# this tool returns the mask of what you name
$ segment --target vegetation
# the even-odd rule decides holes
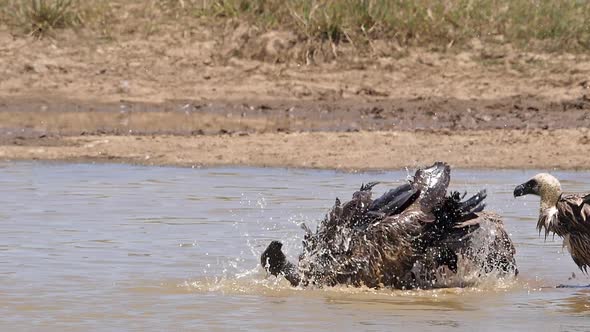
[[[378,39],[395,39],[402,45],[450,45],[464,42],[472,38],[484,38],[492,36],[501,36],[507,41],[526,46],[532,41],[548,41],[551,48],[582,49],[590,49],[590,3],[586,1],[558,0],[459,0],[450,1],[430,0],[341,0],[337,1],[325,0],[218,0],[211,3],[201,2],[204,13],[221,17],[237,17],[267,29],[285,28],[294,30],[311,39],[329,40],[335,42],[360,42]]]
[[[189,20],[206,24],[219,25],[229,20],[245,21],[263,31],[278,29],[291,31],[297,34],[302,41],[338,44],[349,43],[362,50],[374,40],[394,41],[401,46],[421,46],[442,49],[464,45],[474,38],[499,40],[525,48],[541,48],[548,51],[564,50],[571,51],[584,51],[590,49],[590,2],[586,0],[364,0],[147,0],[138,2],[119,0],[0,0],[1,16],[11,27],[39,37],[48,36],[57,30],[82,26],[103,34],[105,26],[133,24],[134,18],[147,23],[139,27],[118,30],[149,35],[156,32],[160,26],[168,26]]]
[[[13,1],[5,4],[5,17],[11,19],[13,23],[21,27],[23,31],[37,37],[42,37],[51,34],[55,29],[72,28],[78,26],[82,20],[80,13],[72,0],[53,0],[49,1],[41,0],[25,0],[21,1]]]

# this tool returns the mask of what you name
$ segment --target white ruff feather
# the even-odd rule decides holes
[[[550,207],[544,211],[545,215],[547,216],[545,220],[545,226],[548,230],[552,224],[556,223],[558,210],[557,209],[556,207]]]

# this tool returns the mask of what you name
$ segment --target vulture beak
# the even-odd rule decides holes
[[[539,195],[539,190],[537,182],[535,180],[531,180],[527,182],[520,185],[516,186],[513,193],[515,198],[516,197],[522,196],[526,195],[531,194]]]
[[[516,186],[514,190],[513,194],[515,198],[521,196],[526,195],[525,190],[524,184],[522,184],[517,186]]]

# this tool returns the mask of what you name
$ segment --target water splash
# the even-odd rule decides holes
[[[264,271],[257,264],[262,251],[268,243],[265,238],[256,237],[251,235],[269,232],[282,234],[287,256],[294,256],[289,254],[289,250],[296,250],[301,248],[302,235],[298,232],[291,232],[294,225],[298,229],[304,224],[321,226],[318,222],[307,217],[301,213],[293,215],[287,218],[287,222],[276,220],[265,212],[277,208],[272,206],[272,201],[258,193],[252,198],[242,192],[240,202],[240,209],[230,211],[235,221],[233,225],[240,237],[245,242],[245,250],[240,251],[238,259],[218,262],[222,272],[220,276],[183,282],[181,286],[193,291],[206,292],[224,292],[248,293],[250,289],[255,292],[264,291],[302,290],[298,288],[292,288],[284,278],[268,277]],[[430,269],[419,262],[414,265],[412,272],[419,278],[427,281],[414,285],[422,289],[428,289],[448,287],[468,287],[488,289],[500,289],[509,287],[514,280],[513,278],[505,278],[502,272],[491,269],[482,274],[482,270],[487,270],[486,262],[482,266],[481,261],[490,256],[490,245],[495,235],[492,229],[479,232],[481,239],[474,241],[482,244],[473,246],[478,258],[463,256],[459,257],[456,271],[452,271],[445,266]],[[337,248],[339,252],[346,252],[350,250],[353,233],[353,229],[349,227],[340,227],[334,232],[335,236],[332,242]],[[321,249],[316,252],[312,252],[306,257],[308,261],[315,261],[319,257],[331,256],[331,251]],[[377,291],[372,288],[362,287],[358,288],[343,286],[321,288],[336,291],[358,289],[363,293],[368,290]],[[305,271],[306,265],[297,259],[301,270]],[[385,292],[396,292],[391,289],[384,288]],[[252,257],[257,267],[252,268]],[[285,230],[289,230],[289,235],[285,236]],[[333,266],[326,266],[327,270]]]
[[[403,290],[387,288],[370,288],[365,286],[357,287],[345,285],[340,285],[329,287],[292,287],[288,281],[282,277],[268,277],[261,268],[256,267],[228,277],[206,277],[182,281],[175,284],[175,288],[182,291],[201,293],[215,293],[225,295],[251,295],[274,296],[292,296],[331,297],[353,299],[362,299],[367,297],[420,298],[436,299],[448,296],[483,293],[500,293],[525,289],[530,286],[513,278],[491,277],[479,279],[467,288],[464,281],[459,285],[452,286],[453,278],[447,279],[445,288],[438,288]]]

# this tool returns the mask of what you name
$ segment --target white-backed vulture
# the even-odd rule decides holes
[[[540,231],[545,230],[545,238],[548,234],[553,233],[563,238],[565,246],[570,253],[572,258],[577,265],[583,272],[587,273],[590,265],[590,194],[566,194],[562,192],[560,182],[552,175],[545,173],[541,173],[536,175],[527,182],[517,186],[514,190],[514,197],[522,196],[531,194],[540,196],[540,210],[537,228]]]
[[[272,275],[284,275],[293,285],[333,286],[339,284],[356,286],[406,288],[426,288],[436,286],[441,268],[456,272],[459,264],[466,260],[477,269],[478,275],[496,272],[513,275],[517,273],[514,256],[514,247],[499,217],[492,213],[483,212],[486,194],[483,190],[465,201],[458,192],[447,193],[450,177],[450,168],[446,163],[438,162],[431,167],[418,170],[411,181],[387,192],[378,199],[371,200],[371,189],[377,183],[369,183],[353,194],[352,200],[343,204],[337,198],[334,206],[313,232],[304,226],[306,232],[303,242],[303,251],[297,264],[289,262],[281,250],[282,244],[273,240],[261,256],[261,264]]]

